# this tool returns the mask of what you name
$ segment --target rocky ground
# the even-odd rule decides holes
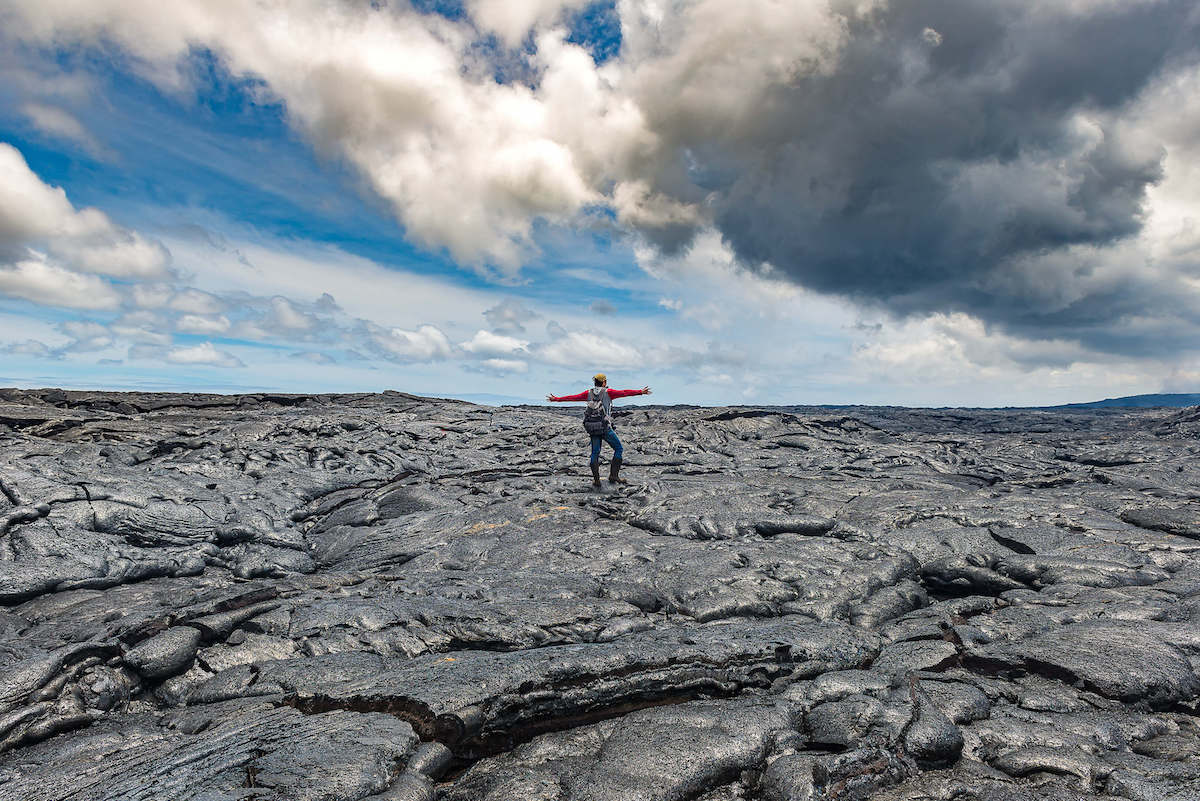
[[[1200,417],[1196,409],[1064,412],[643,408],[619,416],[629,485],[592,491],[577,409],[487,408],[402,395],[232,397],[3,390],[0,405],[0,800],[78,799],[366,799],[469,801],[798,801],[802,799],[1121,799],[1195,801],[1200,791]]]

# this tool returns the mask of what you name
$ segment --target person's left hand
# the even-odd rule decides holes
[[[651,388],[647,386],[641,390],[641,394],[647,395],[652,394]]]

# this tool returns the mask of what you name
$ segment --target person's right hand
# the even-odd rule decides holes
[[[547,396],[546,400],[552,402],[556,401],[556,397],[551,394],[552,395],[547,395]]]

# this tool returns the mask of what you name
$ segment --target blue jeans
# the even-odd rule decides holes
[[[602,436],[591,436],[591,454],[590,463],[598,465],[602,442],[607,442],[613,449],[613,459],[621,459],[623,454],[623,448],[621,443],[614,430],[610,429]]]

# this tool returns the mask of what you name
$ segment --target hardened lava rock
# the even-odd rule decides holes
[[[770,408],[627,408],[617,414],[629,484],[593,491],[578,418],[564,408],[490,407],[404,395],[202,395],[0,390],[0,801],[240,801],[274,799],[428,801],[1057,801],[1061,799],[1200,800],[1200,436],[1195,409],[1029,411]]]

